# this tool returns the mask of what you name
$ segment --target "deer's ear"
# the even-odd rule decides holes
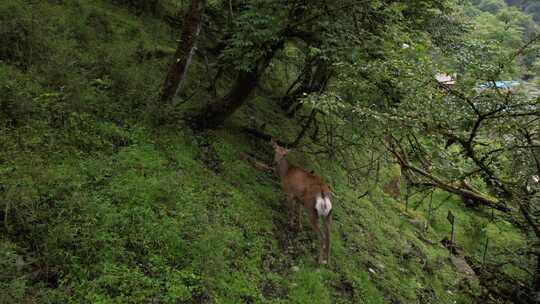
[[[271,143],[272,147],[276,148],[277,147],[277,143],[275,142],[274,138],[271,138],[270,141],[270,145]]]

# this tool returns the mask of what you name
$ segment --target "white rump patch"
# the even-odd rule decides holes
[[[316,198],[316,202],[315,209],[316,209],[319,216],[328,216],[332,208],[331,200],[327,197],[322,198],[319,194]]]

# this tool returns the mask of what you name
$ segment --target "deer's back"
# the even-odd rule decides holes
[[[322,193],[329,195],[330,191],[329,187],[323,182],[321,178],[317,176],[307,172],[302,169],[297,167],[291,166],[287,172],[286,176],[283,178],[282,185],[285,192],[293,194],[296,197],[304,201],[305,202],[309,201],[314,200],[316,196]]]

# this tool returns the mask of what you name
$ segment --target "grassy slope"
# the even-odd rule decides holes
[[[463,224],[474,220],[451,200],[437,210],[431,229],[425,234],[416,224],[425,217],[425,206],[406,213],[402,205],[374,188],[372,196],[358,199],[368,185],[349,186],[344,172],[332,163],[294,152],[291,161],[314,170],[332,185],[336,195],[331,266],[317,268],[314,236],[306,222],[304,232],[289,231],[278,183],[272,174],[258,170],[239,158],[239,153],[248,152],[267,162],[271,156],[270,146],[240,132],[238,127],[252,123],[267,123],[267,132],[291,139],[299,131],[269,101],[257,97],[222,130],[195,134],[180,125],[156,130],[143,120],[146,101],[155,97],[167,60],[138,60],[136,54],[149,48],[174,46],[173,37],[165,25],[150,17],[136,17],[127,10],[97,0],[94,4],[64,5],[43,3],[33,6],[39,25],[47,25],[41,34],[48,57],[35,59],[27,70],[15,67],[13,62],[0,62],[1,95],[17,103],[12,114],[21,119],[2,128],[1,183],[3,192],[0,258],[0,302],[13,303],[297,303],[468,303],[470,287],[450,263],[446,250],[436,243],[450,230],[443,220],[449,207]],[[514,233],[502,224],[487,229],[487,220],[482,224],[458,226],[457,235],[467,250],[479,255],[481,243],[469,241],[481,231],[489,231],[505,243]],[[21,8],[20,16],[31,16],[23,1],[12,1]],[[201,70],[195,65],[193,78],[203,77]],[[0,14],[8,12],[7,4],[1,4]],[[89,30],[97,24],[102,24],[104,30]],[[440,202],[443,195],[435,194],[435,202]]]

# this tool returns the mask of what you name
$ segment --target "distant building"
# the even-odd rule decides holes
[[[456,83],[455,79],[456,77],[455,73],[454,75],[449,75],[442,73],[440,73],[435,75],[435,79],[438,80],[436,81],[443,85],[447,85],[451,86],[455,84]]]

